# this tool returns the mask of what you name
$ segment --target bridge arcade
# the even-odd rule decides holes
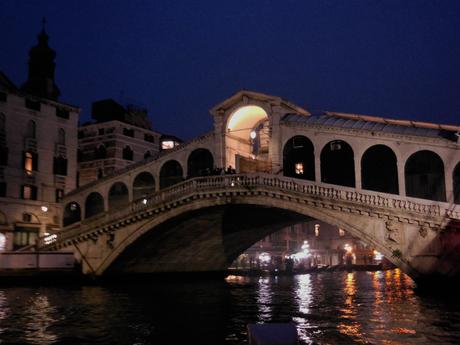
[[[63,242],[54,244],[59,248],[69,247],[75,240],[84,242],[87,252],[97,256],[97,274],[101,274],[127,247],[156,226],[161,226],[161,217],[156,219],[152,212],[171,212],[169,217],[181,216],[192,210],[235,202],[282,208],[286,203],[271,200],[265,188],[269,188],[275,198],[291,199],[290,211],[310,217],[319,217],[352,232],[375,246],[387,255],[403,253],[393,260],[407,271],[435,270],[441,240],[439,235],[442,228],[460,219],[460,148],[458,138],[460,127],[421,123],[347,114],[326,112],[313,114],[281,98],[242,90],[210,110],[215,122],[212,131],[175,148],[144,160],[74,191],[63,197]],[[239,174],[237,180],[230,178],[195,179],[216,173],[216,167],[223,171],[230,166]],[[324,202],[297,201],[299,189],[312,195],[313,200],[324,198]],[[245,176],[258,183],[248,182],[243,189],[231,188]],[[221,208],[212,221],[201,214],[203,221],[219,225]],[[106,232],[110,246],[106,247],[96,240]],[[355,211],[350,211],[349,202],[361,204]],[[291,186],[280,196],[275,196],[277,188],[282,189]],[[183,199],[191,203],[180,211]],[[210,243],[220,242],[216,232]],[[154,217],[142,221],[139,225],[132,224],[145,217]],[[178,208],[173,211],[162,205],[171,205]],[[206,267],[202,263],[186,267]],[[383,213],[377,210],[382,207],[389,209]],[[313,211],[317,208],[326,208],[321,211]],[[376,216],[381,219],[364,218]],[[186,226],[177,226],[178,231]],[[198,200],[207,197],[206,202]],[[331,198],[335,201],[328,206]]]

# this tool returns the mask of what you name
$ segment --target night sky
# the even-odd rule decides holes
[[[91,102],[104,98],[112,98],[124,104],[131,103],[146,107],[156,130],[188,139],[212,129],[209,109],[241,89],[246,89],[280,96],[313,112],[326,110],[460,125],[460,1],[388,0],[382,1],[372,0],[226,1],[153,1],[35,1],[1,0],[0,5],[0,31],[2,35],[0,54],[0,69],[19,86],[26,80],[28,51],[36,43],[43,15],[47,18],[46,30],[50,37],[50,45],[57,53],[56,81],[61,91],[60,101],[82,107],[81,122],[89,121]]]

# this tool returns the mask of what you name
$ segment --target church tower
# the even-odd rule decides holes
[[[60,92],[54,80],[55,66],[54,60],[56,55],[55,51],[48,46],[48,39],[49,37],[45,31],[45,19],[42,20],[42,30],[38,36],[38,45],[32,47],[29,53],[29,65],[28,80],[22,85],[21,90],[32,95],[53,100],[57,100],[60,94]]]

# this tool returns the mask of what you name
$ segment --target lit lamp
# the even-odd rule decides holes
[[[253,140],[256,138],[257,134],[255,130],[252,130],[250,133],[250,138]]]

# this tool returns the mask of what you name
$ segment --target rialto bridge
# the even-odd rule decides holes
[[[406,272],[415,278],[433,275],[460,276],[460,158],[459,127],[328,112],[313,114],[279,97],[242,90],[210,110],[215,124],[210,132],[178,147],[142,161],[67,194],[62,201],[62,229],[57,236],[41,238],[40,250],[73,250],[85,273],[97,275],[127,273],[224,271],[239,254],[261,238],[287,225],[313,218],[339,226],[373,246]]]

